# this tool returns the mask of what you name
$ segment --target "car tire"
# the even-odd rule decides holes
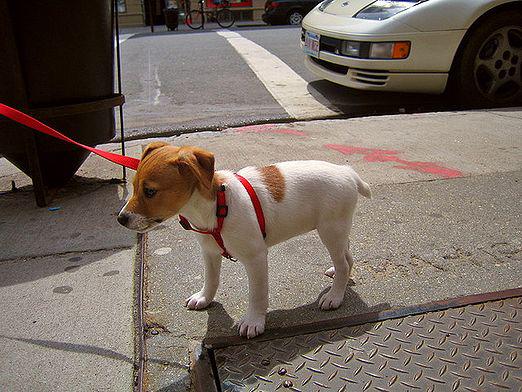
[[[460,102],[468,106],[478,107],[507,106],[516,104],[522,100],[522,11],[514,10],[494,14],[481,22],[470,31],[450,76],[450,83]]]
[[[287,17],[287,23],[291,25],[301,25],[301,23],[303,19],[303,15],[300,11],[294,10],[292,11],[290,11]]]

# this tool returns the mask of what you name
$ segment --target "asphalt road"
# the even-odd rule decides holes
[[[300,28],[283,26],[279,27],[255,27],[220,30],[141,33],[126,36],[121,45],[123,90],[126,97],[125,118],[126,133],[131,139],[147,136],[168,135],[205,129],[221,129],[231,126],[287,120],[301,117],[291,115],[275,97],[276,93],[271,93],[265,79],[275,76],[270,71],[281,60],[286,71],[294,79],[301,79],[301,87],[294,92],[290,86],[293,82],[286,79],[273,81],[272,87],[284,95],[293,95],[294,102],[307,93],[312,97],[308,101],[329,108],[325,111],[309,109],[305,118],[322,118],[334,115],[348,117],[372,114],[420,112],[444,109],[448,107],[445,97],[410,94],[372,93],[357,91],[319,79],[304,67],[302,51],[299,46]],[[245,52],[256,51],[247,58],[239,53],[235,45],[239,37]],[[259,68],[257,74],[248,62],[255,62]]]

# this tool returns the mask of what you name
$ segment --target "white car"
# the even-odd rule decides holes
[[[320,77],[348,87],[367,90],[410,92],[439,94],[451,87],[460,98],[472,104],[516,104],[522,100],[522,1],[501,0],[325,0],[313,9],[302,21],[301,45],[306,55],[305,62],[309,70]]]

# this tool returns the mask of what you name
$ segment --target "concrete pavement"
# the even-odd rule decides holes
[[[215,152],[217,167],[235,170],[248,165],[259,166],[283,160],[318,159],[351,164],[373,188],[374,200],[361,200],[352,237],[355,266],[355,283],[348,288],[344,304],[338,311],[324,312],[317,310],[317,298],[331,283],[322,273],[330,264],[326,252],[314,232],[277,246],[270,251],[270,308],[267,327],[272,329],[464,295],[522,286],[520,181],[522,176],[522,108],[500,110],[389,116],[242,127],[219,132],[192,133],[165,139],[174,144],[195,144]],[[51,205],[59,210],[36,209],[30,191],[0,193],[0,291],[3,315],[0,321],[0,388],[4,390],[98,390],[119,391],[132,389],[134,368],[133,279],[136,236],[117,226],[114,216],[131,188],[109,182],[120,175],[120,168],[92,155],[79,171],[79,177],[59,193]],[[183,308],[183,300],[201,287],[203,275],[198,246],[192,235],[172,220],[164,229],[147,234],[145,306],[146,338],[146,391],[178,391],[191,389],[190,358],[203,338],[235,336],[233,325],[246,309],[246,276],[240,263],[223,262],[222,284],[215,302],[207,310],[196,312]],[[29,183],[27,178],[2,159],[0,163],[0,192],[10,190],[13,179],[22,188]],[[129,155],[137,156],[148,140],[128,142]],[[104,149],[117,150],[117,144],[107,144]]]
[[[2,299],[0,323],[0,391],[132,391],[134,373],[134,325],[133,321],[134,293],[133,279],[136,248],[136,234],[119,229],[114,217],[127,193],[125,186],[113,183],[112,179],[121,177],[121,168],[92,155],[79,170],[79,176],[58,192],[48,208],[38,208],[28,187],[30,180],[4,159],[0,159],[0,294]],[[2,193],[10,188],[13,180],[19,191]]]

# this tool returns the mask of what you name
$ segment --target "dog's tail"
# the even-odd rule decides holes
[[[370,199],[372,198],[372,193],[370,187],[367,183],[362,180],[356,172],[354,172],[354,176],[359,194]]]

